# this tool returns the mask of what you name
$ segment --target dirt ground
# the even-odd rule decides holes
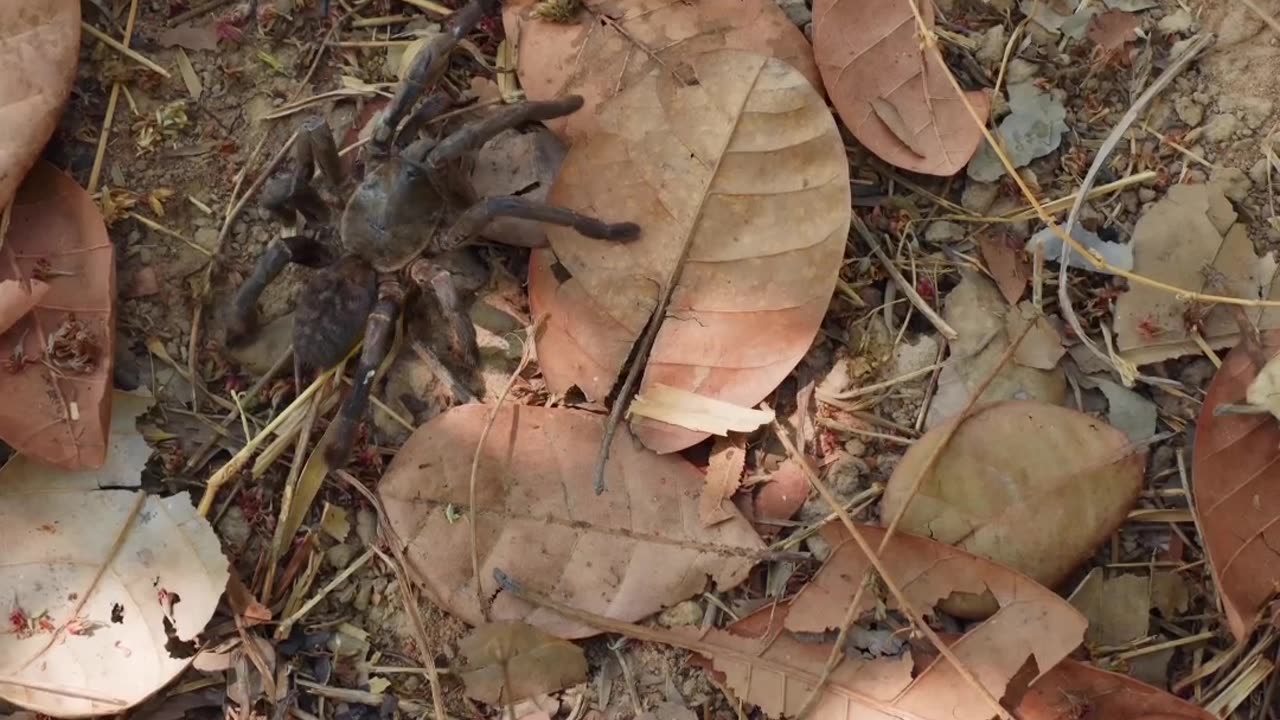
[[[180,376],[189,365],[193,318],[202,316],[196,369],[211,394],[226,398],[248,387],[280,356],[289,340],[287,318],[305,271],[292,266],[264,295],[260,310],[269,341],[238,357],[224,347],[222,309],[280,223],[251,201],[219,246],[219,228],[235,186],[251,183],[305,115],[324,115],[349,145],[376,98],[390,87],[403,44],[385,45],[389,29],[424,27],[438,19],[407,2],[375,0],[363,17],[405,16],[401,22],[346,30],[340,39],[373,45],[320,48],[327,32],[312,2],[267,0],[256,31],[243,16],[244,4],[231,3],[195,21],[223,37],[214,51],[174,45],[166,21],[189,7],[179,0],[142,0],[132,47],[175,72],[166,82],[86,38],[76,89],[47,157],[87,185],[114,81],[123,80],[99,188],[111,196],[110,231],[118,250],[120,285],[117,385],[150,385],[160,394],[154,427],[182,437],[159,444],[151,480],[173,491],[197,487],[226,454],[191,472],[180,471],[185,461],[213,436],[207,421],[191,412],[191,385]],[[1029,172],[1043,199],[1061,198],[1077,186],[1097,145],[1128,106],[1133,92],[1159,73],[1173,43],[1200,27],[1217,33],[1217,43],[1160,97],[1111,162],[1112,179],[1143,170],[1158,170],[1161,180],[1090,205],[1084,217],[1127,237],[1143,207],[1159,198],[1170,183],[1227,175],[1240,190],[1234,196],[1259,248],[1280,248],[1280,237],[1266,157],[1280,96],[1280,36],[1236,0],[1164,0],[1141,14],[1144,32],[1134,63],[1099,60],[1082,41],[1060,49],[1033,29],[1008,70],[1046,79],[1067,104],[1069,131],[1061,149],[1031,164]],[[815,348],[777,394],[784,409],[805,381],[839,374],[863,384],[896,376],[918,356],[932,362],[940,339],[919,319],[880,310],[887,283],[877,264],[849,256],[843,282],[862,302],[836,296]],[[976,224],[935,221],[941,210],[920,189],[946,197],[980,217],[1023,205],[1009,181],[998,183],[993,194],[959,176],[952,181],[904,177],[854,148],[855,208],[883,227],[902,220],[915,230],[918,286],[942,298],[957,281],[943,245],[970,252],[964,238]],[[368,680],[369,668],[320,651],[344,622],[364,629],[382,655],[376,665],[414,667],[421,659],[399,602],[394,576],[373,561],[308,620],[300,667],[339,686]],[[677,651],[629,642],[617,652],[602,640],[588,643],[593,679],[585,691],[590,703],[613,718],[634,714],[619,659],[624,659],[646,709],[664,700],[685,704],[704,716],[735,717],[723,695]],[[255,577],[254,560],[272,531],[287,455],[259,486],[242,486],[220,510],[218,529],[243,578]],[[887,479],[901,454],[901,446],[822,431],[826,476],[847,499]],[[520,327],[529,320],[523,286],[525,250],[486,248],[479,254],[494,275],[486,292],[492,325]],[[954,69],[995,74],[998,65],[977,58],[985,32],[997,24],[1012,26],[998,2],[943,2],[945,27],[972,42],[948,49]],[[371,511],[358,495],[332,485],[324,497],[350,508],[356,532],[346,543],[327,542],[322,580],[350,563],[372,531]],[[407,432],[385,417],[362,437],[352,471],[370,487]],[[391,374],[397,387],[425,394],[422,404],[409,408],[384,390],[381,397],[419,423],[440,410],[445,400],[408,360]],[[902,389],[873,412],[899,427],[920,428],[927,382]],[[449,652],[466,627],[428,603],[423,607],[432,644]],[[252,411],[260,424],[295,395],[289,371],[272,381]],[[778,581],[763,571],[742,589],[716,601],[740,608],[754,604]],[[1194,419],[1197,408],[1177,398],[1154,397],[1166,425],[1181,429]],[[1167,479],[1175,451],[1189,445],[1180,434],[1154,450],[1148,476]],[[1203,360],[1185,360],[1156,369],[1203,387],[1211,370]],[[1151,540],[1135,530],[1100,560],[1148,554]],[[117,12],[110,20],[86,3],[86,20],[114,34],[128,2],[94,1]],[[387,674],[403,698],[427,698],[421,674]],[[520,354],[498,343],[488,352],[493,377],[504,377]],[[663,622],[696,625],[709,603],[678,605]],[[343,87],[377,88],[317,101],[285,116],[289,104]],[[488,73],[466,58],[455,64],[455,78]],[[501,26],[489,24],[479,45],[492,54]],[[1026,222],[1009,224],[1009,235],[1023,241],[1038,227]],[[475,713],[454,689],[448,705],[461,716]],[[535,369],[520,393],[542,398]],[[1173,677],[1190,661],[1181,654],[1166,659]],[[800,511],[801,522],[826,511],[814,504]],[[234,447],[244,439],[235,427],[221,446]],[[212,280],[207,305],[199,298],[207,273]],[[200,414],[225,412],[204,398]],[[183,77],[180,53],[188,60],[194,75]],[[351,716],[377,712],[351,703]],[[1280,13],[1280,2],[1261,3],[1272,15]],[[153,352],[158,342],[177,369]],[[793,567],[792,585],[807,572]]]

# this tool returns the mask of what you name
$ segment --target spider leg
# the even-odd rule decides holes
[[[500,0],[472,0],[452,15],[452,23],[448,30],[438,35],[417,55],[386,109],[377,118],[370,142],[370,149],[373,154],[385,156],[389,153],[401,121],[429,86],[435,83],[446,69],[450,54],[460,41],[481,19],[495,11],[500,5]]]
[[[264,186],[260,202],[263,207],[278,215],[287,223],[293,224],[296,213],[300,212],[311,222],[328,216],[328,205],[311,183],[317,164],[328,181],[335,187],[340,187],[345,179],[332,131],[327,122],[320,118],[310,118],[301,125],[293,147],[294,161],[292,172],[275,175]]]
[[[265,288],[278,277],[286,265],[292,262],[315,268],[323,267],[332,262],[331,254],[323,244],[311,238],[300,236],[272,239],[259,257],[252,272],[236,292],[227,321],[228,329],[228,342],[233,345],[241,344],[258,328],[257,302]]]
[[[404,123],[396,137],[400,142],[413,142],[425,126],[431,121],[453,107],[454,99],[447,94],[438,92],[430,94],[425,101],[417,107]],[[425,153],[418,150],[419,155]],[[428,143],[427,148],[432,145]]]
[[[457,365],[464,368],[476,368],[479,363],[479,352],[474,326],[461,300],[453,275],[443,268],[433,264],[428,260],[419,258],[409,266],[409,276],[419,286],[432,292],[437,300],[442,313],[448,324],[447,330],[451,354]]]
[[[608,223],[593,217],[519,196],[500,196],[482,200],[464,211],[446,233],[434,240],[431,252],[437,254],[451,251],[461,247],[475,239],[490,221],[498,217],[513,217],[570,227],[586,237],[614,241],[627,241],[638,237],[641,228],[632,222]]]
[[[349,456],[358,427],[367,409],[370,394],[377,371],[389,351],[395,331],[396,320],[404,299],[404,291],[398,279],[388,276],[378,282],[376,303],[369,314],[364,332],[365,341],[354,377],[354,386],[344,402],[335,421],[333,442],[325,451],[325,457],[331,468],[342,467]]]
[[[464,126],[440,141],[424,158],[423,163],[432,170],[438,170],[450,161],[469,151],[480,148],[484,143],[508,129],[514,128],[529,122],[550,120],[571,114],[583,106],[584,100],[580,95],[568,95],[554,100],[522,102],[510,105],[482,120]]]

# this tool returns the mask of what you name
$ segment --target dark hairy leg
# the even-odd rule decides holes
[[[464,36],[469,33],[480,20],[500,8],[501,0],[472,0],[451,16],[451,24],[447,31],[437,36],[417,55],[404,79],[398,86],[395,94],[383,113],[378,116],[370,141],[370,151],[375,155],[387,156],[390,152],[400,123],[429,86],[433,85],[443,73],[448,63],[450,54]]]
[[[319,118],[310,118],[301,125],[293,147],[294,165],[290,172],[278,174],[270,179],[263,188],[260,202],[262,206],[281,217],[287,224],[295,221],[294,212],[299,212],[312,221],[325,218],[328,214],[328,207],[319,193],[312,185],[312,180],[317,164],[328,181],[336,188],[342,185],[344,177],[332,131],[327,122]]]
[[[322,243],[307,237],[296,236],[272,239],[258,259],[252,272],[237,291],[233,299],[228,319],[228,341],[233,345],[245,341],[257,328],[258,322],[257,303],[264,289],[278,277],[286,265],[292,262],[315,268],[323,267],[332,262],[332,255]]]
[[[616,241],[628,241],[640,236],[640,227],[632,222],[610,223],[563,208],[516,196],[500,196],[480,201],[465,211],[448,231],[434,240],[430,251],[437,254],[455,250],[474,240],[490,221],[498,217],[513,217],[533,220],[550,224],[571,227],[584,236],[597,239]]]
[[[404,300],[404,291],[398,280],[393,277],[382,277],[378,282],[377,301],[368,317],[364,333],[364,345],[353,378],[353,388],[343,403],[338,416],[334,421],[332,443],[325,450],[325,458],[332,469],[342,467],[347,461],[360,423],[366,412],[372,387],[377,371],[390,349],[395,332],[396,321]]]
[[[450,350],[457,366],[469,370],[479,366],[479,353],[474,326],[462,302],[453,276],[445,269],[434,265],[427,259],[417,259],[409,266],[409,276],[420,287],[433,293],[448,324],[447,329]]]
[[[550,120],[572,114],[583,106],[583,98],[578,95],[569,95],[554,100],[524,102],[511,105],[482,120],[463,126],[436,144],[421,162],[429,168],[437,171],[452,160],[472,150],[478,149],[486,142],[504,131],[530,122]]]

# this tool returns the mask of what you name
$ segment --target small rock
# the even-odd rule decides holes
[[[895,345],[893,352],[893,373],[895,377],[918,371],[931,365],[937,361],[939,346],[939,339],[930,333]]]
[[[352,561],[356,553],[356,547],[346,544],[338,544],[330,548],[325,554],[326,561],[336,570],[342,570]]]
[[[982,34],[979,47],[975,54],[976,59],[990,66],[994,66],[1001,62],[1006,42],[1006,29],[1002,23],[995,23]]]
[[[1204,111],[1203,107],[1188,96],[1179,96],[1174,103],[1174,109],[1180,120],[1190,127],[1196,127],[1203,121]]]
[[[1274,103],[1269,99],[1258,97],[1246,97],[1242,98],[1224,98],[1221,102],[1222,107],[1237,114],[1247,127],[1256,130],[1261,129],[1268,121],[1274,109]]]
[[[802,28],[812,20],[812,12],[804,0],[777,0],[777,4],[787,16],[789,20],[799,28]]]
[[[1196,23],[1194,18],[1186,9],[1179,9],[1161,19],[1157,24],[1159,31],[1165,34],[1179,34],[1192,30]]]
[[[685,600],[661,612],[658,618],[659,624],[665,627],[697,626],[701,623],[703,616],[703,609],[695,600]]]
[[[1138,200],[1143,203],[1152,202],[1156,199],[1157,195],[1155,189],[1143,187],[1138,190]]]
[[[851,457],[860,457],[865,454],[867,449],[865,443],[857,438],[853,438],[845,442],[844,449]]]
[[[233,504],[226,511],[217,526],[217,533],[229,547],[237,551],[244,548],[248,542],[252,532],[241,508]]]
[[[1202,357],[1197,357],[1182,368],[1178,375],[1178,380],[1189,387],[1196,388],[1206,388],[1217,370],[1209,359]],[[1156,395],[1162,395],[1167,393],[1156,393]]]
[[[1250,180],[1255,184],[1261,185],[1266,183],[1269,175],[1269,170],[1270,162],[1265,158],[1261,158],[1253,164],[1248,173]]]
[[[366,547],[370,547],[376,544],[377,538],[377,526],[376,516],[373,511],[366,508],[361,508],[356,515],[356,533],[361,543]]]
[[[848,456],[842,456],[829,466],[826,473],[826,482],[833,494],[843,502],[847,501],[863,489],[862,478],[870,469],[867,462],[860,457]]]
[[[1252,183],[1247,175],[1240,168],[1222,167],[1214,170],[1210,177],[1210,181],[1221,185],[1224,193],[1229,199],[1239,202],[1244,201],[1252,187]]]
[[[370,581],[366,580],[360,582],[359,586],[353,601],[353,605],[358,611],[363,612],[369,607],[372,590],[372,585]]]
[[[936,221],[931,223],[926,230],[925,235],[925,240],[932,243],[943,244],[958,241],[964,237],[965,233],[965,229],[958,224],[950,221]]]
[[[966,184],[961,197],[961,205],[967,210],[979,215],[984,215],[990,210],[999,192],[999,186],[995,183],[986,183],[969,179]]]
[[[1203,138],[1211,142],[1222,143],[1230,140],[1239,128],[1240,122],[1234,115],[1227,113],[1212,116],[1204,126]]]
[[[201,227],[196,230],[193,237],[195,243],[208,250],[215,250],[217,245],[218,235],[218,231],[209,227]]]
[[[1034,63],[1018,58],[1014,58],[1009,62],[1007,70],[1006,86],[1018,84],[1035,78],[1038,71],[1038,66]]]

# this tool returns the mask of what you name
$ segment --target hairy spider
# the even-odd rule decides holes
[[[342,406],[326,457],[334,468],[344,464],[367,406],[374,375],[389,349],[398,316],[412,295],[424,290],[434,298],[445,320],[450,356],[462,368],[473,369],[479,359],[474,327],[467,315],[453,269],[463,265],[457,254],[495,218],[509,216],[571,227],[586,237],[622,242],[638,236],[640,228],[632,222],[611,223],[517,196],[478,199],[463,171],[469,155],[497,134],[525,123],[566,116],[584,105],[580,96],[508,105],[488,117],[469,123],[438,141],[421,133],[427,122],[449,108],[454,99],[440,91],[415,104],[446,71],[451,50],[481,19],[499,8],[500,0],[472,0],[454,14],[452,26],[434,39],[416,58],[385,110],[376,119],[368,147],[369,171],[353,190],[342,169],[331,129],[323,120],[309,120],[301,126],[295,145],[293,170],[272,178],[264,187],[261,204],[292,222],[299,212],[310,221],[326,220],[330,205],[311,183],[316,168],[340,194],[350,193],[339,224],[340,252],[335,253],[318,240],[301,236],[272,239],[234,298],[228,320],[228,341],[240,344],[257,329],[257,299],[289,262],[318,269],[298,296],[293,335],[296,373],[333,367],[365,337],[352,389]]]

